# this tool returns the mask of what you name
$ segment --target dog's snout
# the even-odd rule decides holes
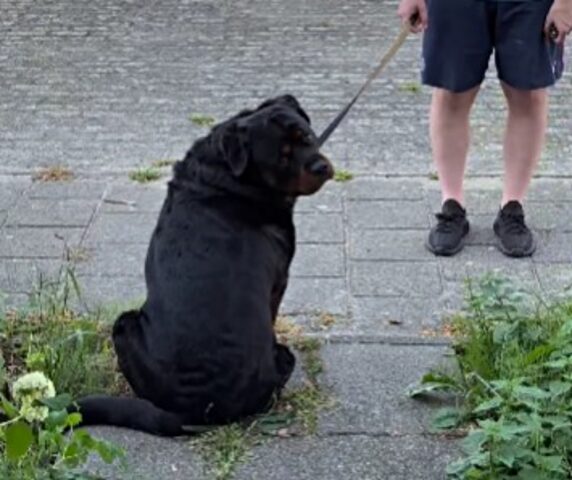
[[[321,176],[325,176],[328,172],[329,168],[328,164],[324,161],[323,160],[319,160],[319,161],[313,163],[310,168],[310,172],[315,175]]]
[[[333,168],[331,164],[327,158],[321,155],[308,165],[308,170],[310,174],[320,177],[329,178],[333,177]]]

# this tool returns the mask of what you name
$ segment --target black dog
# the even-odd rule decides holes
[[[295,250],[295,233],[292,217],[296,196],[313,194],[334,174],[331,164],[318,150],[317,139],[310,126],[310,120],[294,97],[288,95],[265,102],[254,111],[244,111],[213,129],[210,135],[197,141],[183,160],[175,165],[174,174],[148,250],[145,268],[148,297],[142,309],[123,313],[114,324],[113,338],[120,368],[138,398],[88,397],[78,402],[84,425],[103,424],[121,426],[167,436],[183,434],[186,426],[223,424],[266,411],[287,382],[294,368],[294,357],[288,348],[277,343],[273,327],[287,283],[288,271]]]

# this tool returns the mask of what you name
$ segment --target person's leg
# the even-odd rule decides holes
[[[548,93],[546,89],[520,90],[512,87],[502,81],[502,86],[508,105],[508,116],[504,142],[504,157],[505,171],[503,195],[501,207],[512,201],[523,202],[536,167],[539,161],[544,142],[547,125],[548,109]]]
[[[430,134],[433,158],[438,174],[441,190],[443,203],[449,199],[456,200],[460,205],[464,205],[463,183],[470,138],[470,124],[469,120],[471,108],[479,90],[479,85],[461,93],[457,93],[435,87],[433,93],[430,114]]]
[[[534,2],[507,2],[499,4],[495,36],[496,62],[499,76],[508,104],[508,118],[504,146],[505,171],[504,188],[501,207],[493,225],[498,239],[498,248],[507,255],[517,257],[532,255],[536,248],[534,235],[526,224],[522,204],[541,154],[547,125],[548,94],[546,89],[557,81],[562,73],[562,50],[544,37],[543,30],[546,16],[553,0],[539,0]]]
[[[470,136],[469,119],[471,108],[484,77],[492,49],[492,41],[491,20],[494,9],[484,2],[472,0],[428,0],[428,13],[429,23],[423,39],[423,54],[424,66],[422,74],[423,83],[434,88],[430,116],[430,131],[433,159],[437,168],[442,192],[442,207],[437,216],[437,224],[431,229],[426,245],[429,250],[437,255],[453,255],[462,249],[464,239],[470,229],[463,206],[463,181]]]

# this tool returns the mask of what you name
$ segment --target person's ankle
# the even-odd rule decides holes
[[[461,207],[465,208],[464,200],[464,196],[462,195],[447,195],[443,194],[442,197],[441,206],[443,206],[447,201],[452,200],[456,201]]]
[[[503,196],[500,206],[501,211],[508,203],[513,202],[517,202],[521,205],[523,205],[524,200],[520,197],[516,196]]]

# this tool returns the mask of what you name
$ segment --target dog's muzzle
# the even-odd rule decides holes
[[[306,165],[306,169],[310,174],[319,178],[325,180],[331,179],[334,175],[334,169],[330,161],[323,155],[319,154],[318,156],[313,159],[310,163]]]

